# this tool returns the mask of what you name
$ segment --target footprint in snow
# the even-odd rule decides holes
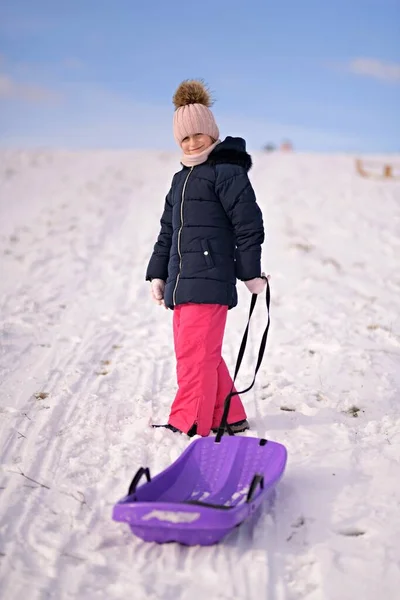
[[[348,528],[342,529],[337,531],[338,534],[341,535],[348,537],[359,537],[365,535],[366,533],[365,531],[355,527],[354,528],[350,527]]]

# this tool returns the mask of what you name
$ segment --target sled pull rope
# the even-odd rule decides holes
[[[257,300],[257,294],[252,294],[248,319],[245,331],[242,340],[237,359],[234,374],[233,382],[231,391],[227,396],[224,402],[224,411],[218,430],[215,441],[218,444],[226,430],[230,435],[234,435],[227,421],[232,397],[236,395],[241,395],[249,391],[254,385],[257,373],[261,365],[265,350],[270,324],[270,288],[268,279],[265,276],[266,282],[266,296],[267,318],[267,324],[262,337],[259,350],[258,357],[253,380],[250,386],[241,391],[233,391],[233,387],[242,362],[247,343],[248,336],[251,317],[253,313]]]

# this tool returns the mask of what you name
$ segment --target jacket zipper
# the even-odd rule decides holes
[[[178,234],[178,242],[179,266],[179,271],[177,277],[176,282],[173,293],[173,304],[176,305],[176,292],[179,280],[181,270],[182,266],[182,258],[180,244],[183,225],[183,214],[184,196],[187,182],[192,172],[194,167],[191,167],[189,172],[185,180],[182,191],[181,202],[181,223],[180,228]]]

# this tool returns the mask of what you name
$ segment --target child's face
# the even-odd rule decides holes
[[[195,154],[199,154],[213,144],[214,140],[208,135],[204,134],[197,134],[188,136],[181,141],[181,147],[184,153],[188,155]]]

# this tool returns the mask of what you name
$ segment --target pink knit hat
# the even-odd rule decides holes
[[[173,100],[176,109],[173,118],[173,131],[176,142],[180,145],[182,141],[185,137],[199,133],[208,135],[216,141],[219,137],[219,130],[214,118],[213,114],[209,108],[212,104],[212,100],[209,92],[204,83],[198,80],[186,80],[180,84],[174,95]]]

